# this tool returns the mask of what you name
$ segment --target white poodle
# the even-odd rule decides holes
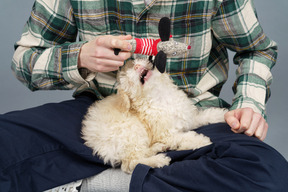
[[[122,170],[128,173],[132,172],[137,164],[141,163],[152,167],[162,167],[169,164],[171,159],[161,152],[169,150],[185,150],[196,149],[211,144],[210,138],[191,130],[210,123],[224,122],[224,115],[227,110],[218,108],[212,108],[205,110],[199,110],[191,101],[183,91],[178,89],[174,84],[167,73],[160,73],[148,60],[140,59],[128,62],[125,66],[118,74],[118,92],[100,101],[95,102],[88,110],[83,122],[82,134],[86,145],[92,148],[94,153],[104,160],[104,163],[109,163],[114,167],[120,165]]]

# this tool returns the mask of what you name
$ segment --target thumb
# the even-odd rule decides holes
[[[226,122],[227,122],[227,123],[232,129],[233,130],[238,130],[240,128],[240,124],[239,119],[236,118],[236,110],[231,110],[233,111],[228,111],[225,115],[224,117]]]

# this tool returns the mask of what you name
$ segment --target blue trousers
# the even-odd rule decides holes
[[[52,103],[25,110],[12,112],[0,115],[0,192],[39,192],[77,180],[95,175],[108,168],[99,158],[92,155],[92,151],[84,145],[81,136],[81,122],[88,108],[94,100],[90,97],[82,96],[75,99],[59,103]],[[179,151],[171,151],[167,153],[172,159],[171,165],[160,169],[153,169],[144,165],[138,165],[132,175],[130,186],[130,192],[152,192],[186,191],[229,192],[258,192],[283,192],[288,191],[288,163],[278,152],[266,144],[253,137],[249,137],[243,134],[234,134],[226,124],[217,124],[198,128],[197,132],[202,133],[210,137],[214,144],[197,150]]]

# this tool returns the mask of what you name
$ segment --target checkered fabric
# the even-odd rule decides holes
[[[175,40],[191,46],[189,52],[178,57],[167,58],[166,70],[174,81],[198,106],[207,107],[225,107],[229,105],[218,97],[222,86],[228,76],[228,59],[227,48],[235,52],[234,63],[238,65],[234,87],[235,96],[232,102],[231,109],[250,107],[265,116],[265,104],[270,95],[269,87],[272,81],[271,68],[275,65],[277,54],[277,45],[265,35],[258,21],[252,0],[153,0],[147,4],[142,0],[54,0],[36,0],[30,17],[25,26],[21,39],[15,45],[16,50],[13,58],[12,67],[18,79],[33,91],[44,89],[76,89],[75,95],[85,90],[92,92],[100,99],[115,92],[115,80],[116,72],[104,73],[97,73],[92,81],[88,81],[82,78],[78,71],[77,64],[80,47],[88,41],[102,35],[124,35],[129,34],[136,38],[146,38],[159,39],[158,22],[163,17],[171,18],[171,34]]]

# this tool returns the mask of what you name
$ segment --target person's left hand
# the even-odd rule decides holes
[[[254,136],[263,141],[265,138],[267,134],[268,129],[268,125],[266,121],[262,116],[261,114],[255,112],[250,108],[242,108],[240,109],[232,110],[226,113],[225,116],[225,120],[229,126],[230,126],[232,131],[236,133],[244,133],[249,136]]]

